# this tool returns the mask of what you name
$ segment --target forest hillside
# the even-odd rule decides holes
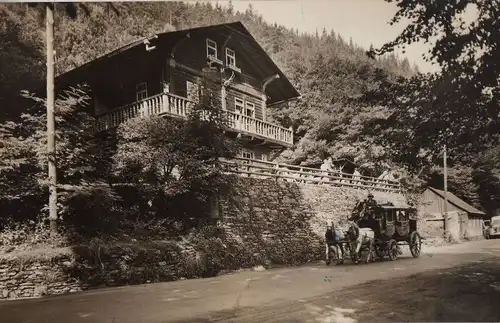
[[[210,4],[173,2],[153,3],[117,3],[116,8],[120,15],[107,11],[104,5],[88,4],[89,14],[81,13],[75,21],[60,12],[56,20],[56,72],[60,74],[139,38],[149,36],[155,33],[234,21],[241,21],[282,69],[303,96],[300,103],[274,111],[274,116],[283,122],[294,126],[297,137],[302,138],[294,154],[287,154],[290,162],[316,162],[332,152],[337,157],[357,158],[366,161],[368,157],[363,155],[377,153],[365,151],[366,145],[355,140],[356,127],[367,117],[366,112],[347,106],[347,101],[377,87],[380,72],[393,76],[411,76],[414,72],[407,59],[400,60],[393,56],[375,60],[367,57],[365,48],[361,48],[333,31],[324,30],[313,35],[300,33],[274,24],[268,24],[250,7],[244,12],[235,12],[231,7],[225,8]],[[9,50],[1,54],[2,66],[11,67],[2,71],[1,97],[16,96],[17,92],[44,78],[44,34],[43,17],[39,11],[22,4],[2,4],[0,14],[4,25],[0,37],[6,38],[3,47]],[[4,113],[15,116],[16,106],[3,106]],[[325,140],[335,144],[331,148],[321,145]],[[13,65],[10,56],[15,58]]]
[[[376,174],[387,168],[399,169],[403,177],[409,170],[380,139],[382,132],[377,130],[380,120],[386,120],[390,114],[390,108],[381,104],[360,104],[360,99],[378,91],[382,85],[415,75],[418,71],[408,60],[391,55],[373,59],[366,55],[367,48],[362,48],[354,43],[352,39],[347,40],[333,30],[322,30],[312,35],[266,22],[251,6],[244,12],[236,12],[231,6],[225,7],[208,3],[158,2],[115,3],[116,12],[103,4],[90,3],[86,5],[87,12],[81,10],[76,19],[71,19],[61,12],[56,12],[56,73],[60,74],[137,39],[161,32],[235,21],[241,21],[249,30],[302,94],[302,99],[297,103],[276,107],[270,116],[287,127],[292,126],[295,132],[296,144],[293,149],[283,152],[279,160],[297,164],[307,164],[319,162],[328,155],[338,158],[347,158],[361,166],[366,174]],[[25,4],[0,4],[0,104],[3,119],[17,117],[23,110],[18,92],[43,82],[45,70],[43,12],[35,8],[30,8]],[[470,176],[471,170],[460,168],[451,170],[450,190],[480,207],[488,196]],[[430,167],[428,171],[418,173],[421,183],[439,183],[439,176]],[[489,211],[496,209],[496,202],[488,206]],[[497,187],[488,182],[488,192]],[[454,182],[454,173],[458,179]]]

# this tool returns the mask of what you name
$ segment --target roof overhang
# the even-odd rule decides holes
[[[241,22],[229,23],[161,33],[152,38],[149,43],[160,48],[165,44],[173,44],[189,35],[213,31],[227,35],[234,35],[230,38],[233,42],[237,40],[239,46],[243,49],[242,53],[255,71],[264,79],[276,75],[280,76],[267,85],[267,93],[270,97],[267,103],[271,105],[289,101],[299,98],[300,94],[276,64],[245,27]],[[136,50],[143,46],[146,52],[145,37],[110,52],[56,77],[56,87],[64,87],[86,81],[87,72],[97,69],[105,64],[110,62],[122,55],[131,55],[141,52]]]

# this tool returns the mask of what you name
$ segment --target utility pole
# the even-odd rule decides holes
[[[55,98],[54,80],[55,76],[54,69],[54,50],[53,46],[54,40],[54,3],[46,3],[46,38],[47,72],[47,101],[46,105],[47,109],[47,143],[48,165],[49,202],[49,210],[50,232],[53,237],[58,232],[57,200],[57,189],[55,145],[55,118],[54,114]]]
[[[447,167],[447,149],[446,144],[444,144],[443,155],[443,165],[444,185],[444,192],[443,196],[444,200],[444,232],[446,233],[448,230],[448,213],[447,206],[448,202],[447,195]]]

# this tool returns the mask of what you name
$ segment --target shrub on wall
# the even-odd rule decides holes
[[[178,266],[181,262],[181,250],[177,243],[169,241],[142,243],[131,243],[105,242],[94,239],[90,245],[73,246],[73,250],[76,260],[75,265],[71,270],[70,274],[86,282],[91,286],[115,286],[165,281],[175,280],[179,278]]]

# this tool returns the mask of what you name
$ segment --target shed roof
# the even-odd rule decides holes
[[[268,71],[279,75],[279,79],[271,84],[269,87],[274,88],[274,97],[267,103],[272,104],[292,100],[300,97],[300,93],[296,89],[267,53],[241,22],[236,22],[186,29],[168,32],[159,33],[155,44],[160,44],[166,42],[183,38],[188,34],[194,34],[199,32],[212,31],[233,34],[238,37],[240,45],[247,49],[245,55],[249,57],[250,62],[254,62],[253,67],[261,73]],[[98,69],[101,64],[109,61],[118,55],[130,52],[145,44],[143,44],[144,39],[140,39],[108,53],[60,75],[56,79],[56,85],[64,85],[80,79],[91,69]]]
[[[387,210],[415,210],[415,209],[409,206],[401,205],[378,205],[378,207]]]
[[[477,209],[459,198],[452,193],[448,192],[447,191],[446,195],[448,202],[452,204],[458,208],[470,214],[485,215],[487,215],[485,213]],[[444,191],[431,187],[428,187],[428,189],[444,199]]]
[[[346,158],[341,158],[333,160],[333,163],[339,164],[343,163],[345,165],[350,164],[354,166],[358,167],[360,166],[351,160]]]

